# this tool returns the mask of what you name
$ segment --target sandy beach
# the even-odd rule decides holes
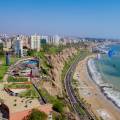
[[[87,103],[91,105],[91,109],[98,118],[102,117],[105,120],[120,120],[120,111],[111,101],[106,98],[100,90],[100,89],[94,82],[90,77],[87,70],[87,60],[92,57],[95,57],[93,56],[89,56],[84,59],[85,60],[80,61],[76,68],[74,76],[74,79],[77,80],[78,83],[77,86],[79,93],[80,96],[85,99]]]

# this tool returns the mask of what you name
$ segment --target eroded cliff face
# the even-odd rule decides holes
[[[53,82],[44,82],[44,83],[43,85],[46,90],[52,95],[58,95],[62,96],[62,83],[61,76],[62,72],[65,62],[67,62],[70,58],[71,57],[76,54],[77,54],[77,50],[74,48],[67,48],[65,49],[61,52],[60,53],[55,55],[51,55],[47,56],[49,62],[52,66],[54,68],[51,68],[49,72],[50,80],[51,81]]]

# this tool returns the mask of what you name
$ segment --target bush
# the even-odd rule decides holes
[[[43,74],[48,75],[48,73],[47,69],[45,69],[41,67],[41,70]]]
[[[29,115],[24,118],[23,120],[47,120],[47,115],[43,112],[42,112],[37,109],[32,109],[32,110]]]
[[[36,51],[34,50],[28,50],[27,52],[28,56],[35,56]]]
[[[58,101],[56,101],[53,105],[53,110],[57,112],[62,113],[63,111],[64,106],[62,102]]]

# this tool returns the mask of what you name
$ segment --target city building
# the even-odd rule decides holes
[[[34,50],[40,51],[40,36],[35,34],[36,35],[32,35],[30,41],[30,48]]]
[[[49,36],[48,38],[48,42],[46,43],[53,45],[59,45],[60,41],[60,37],[57,35],[53,36]]]
[[[60,41],[60,36],[56,35],[52,37],[54,38],[54,44],[57,45],[59,45]]]
[[[30,44],[29,41],[30,43],[30,38],[27,36],[21,35],[20,38],[22,41],[24,49],[25,48],[30,48]]]
[[[15,42],[15,51],[16,55],[20,56],[18,57],[23,57],[23,41],[21,40],[19,36],[18,36]]]
[[[12,42],[10,38],[9,39],[5,39],[4,42],[3,46],[4,44],[4,48],[9,49],[11,49],[12,45]]]

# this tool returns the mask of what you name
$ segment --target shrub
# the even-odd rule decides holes
[[[23,120],[47,120],[47,115],[43,112],[42,112],[37,109],[32,109],[32,110],[29,115],[24,118]]]
[[[62,113],[63,111],[64,106],[62,102],[58,101],[56,101],[53,105],[53,110],[57,112]]]

